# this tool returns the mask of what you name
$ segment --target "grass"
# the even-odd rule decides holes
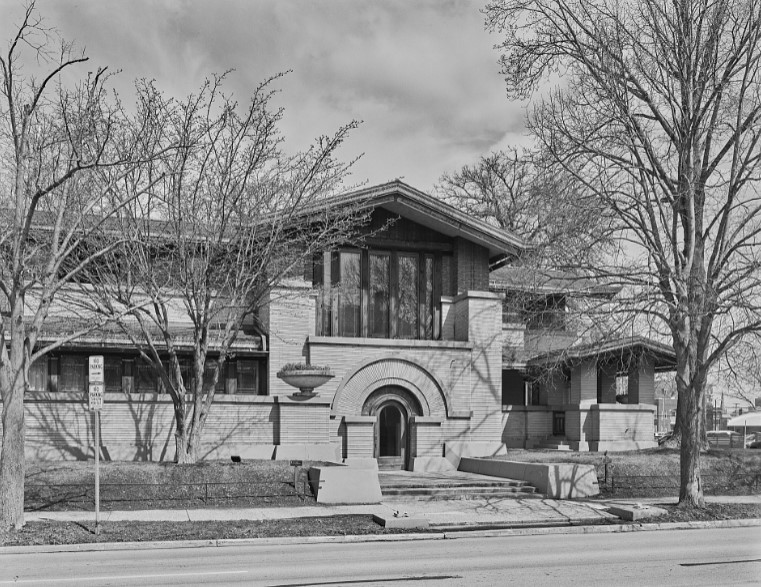
[[[94,522],[76,523],[33,522],[28,524],[18,532],[0,532],[0,546],[54,545],[117,542],[134,542],[196,540],[208,540],[291,537],[363,535],[383,535],[442,531],[436,527],[425,530],[386,529],[375,523],[370,515],[343,515],[339,516],[253,521],[155,522],[110,522],[101,524],[100,536],[95,535]],[[652,520],[660,523],[704,520],[708,521],[753,518],[761,518],[761,504],[710,504],[703,510],[696,512],[682,510],[672,505],[659,506],[667,510],[667,514]],[[598,524],[624,524],[628,523],[609,520]]]
[[[100,468],[100,485],[101,507],[104,511],[115,510],[233,507],[296,507],[306,503],[314,504],[314,499],[301,477],[296,489],[294,485],[294,470],[287,462],[262,460],[237,463],[214,461],[179,466],[172,463],[104,462]],[[29,511],[47,511],[81,509],[88,510],[94,507],[94,462],[72,462],[30,463],[26,475],[25,508]]]
[[[509,449],[507,455],[497,458],[525,462],[560,462],[594,465],[603,497],[641,497],[674,496],[678,494],[679,472],[679,449],[660,447],[654,449],[627,452],[583,453],[566,451]],[[727,449],[711,449],[701,453],[701,474],[706,495],[748,495],[761,493],[761,450]],[[606,479],[606,459],[607,463],[607,484]]]
[[[387,530],[375,523],[370,515],[344,515],[338,516],[277,520],[247,521],[161,522],[110,522],[101,524],[100,536],[94,534],[94,523],[64,523],[42,522],[29,523],[21,531],[8,533],[3,537],[0,532],[0,542],[3,546],[96,543],[101,542],[127,542],[261,538],[358,535],[385,534],[399,533],[399,530]]]
[[[293,468],[283,461],[245,461],[241,463],[211,462],[180,466],[164,463],[104,462],[101,469],[101,507],[104,511],[130,509],[236,507],[293,507],[316,504],[313,496],[300,497],[293,486]],[[376,524],[366,515],[343,516],[257,521],[161,522],[110,522],[102,524],[100,537],[94,534],[94,523],[73,523],[36,522],[27,524],[21,531],[0,533],[0,545],[74,544],[100,542],[129,542],[175,540],[204,540],[298,536],[329,536],[403,533],[403,530],[388,530]],[[93,510],[94,463],[90,462],[30,463],[27,468],[26,510]],[[665,497],[676,495],[675,489],[653,487],[652,479],[678,479],[678,451],[661,448],[646,451],[608,454],[608,474],[629,481],[629,486],[621,482],[612,496],[609,487],[603,487],[606,497],[641,497],[654,494]],[[761,451],[711,450],[703,454],[703,473],[728,480],[720,487],[722,493],[758,493],[761,470]],[[668,522],[761,518],[761,504],[708,504],[704,510],[685,510],[672,505],[662,505],[667,514],[653,521]],[[510,450],[504,459],[531,462],[568,462],[594,465],[602,481],[606,455],[592,453]],[[630,481],[635,477],[647,480],[648,486],[638,486]]]

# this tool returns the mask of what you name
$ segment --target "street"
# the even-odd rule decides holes
[[[236,584],[290,587],[313,585],[530,585],[534,587],[545,585],[648,585],[677,586],[758,585],[761,577],[761,527],[744,528],[531,536],[330,544],[246,546],[0,555],[0,585],[217,585]]]

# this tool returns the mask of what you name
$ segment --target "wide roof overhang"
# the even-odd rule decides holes
[[[137,351],[136,343],[142,344],[145,336],[137,324],[131,323],[121,326],[115,323],[106,323],[73,338],[64,348],[68,351],[76,351],[85,352],[102,350],[125,351]],[[37,347],[52,343],[88,329],[87,322],[76,318],[49,318],[45,323],[37,338]],[[239,356],[260,356],[266,354],[261,335],[249,333],[240,332],[229,349],[229,353]],[[175,348],[181,353],[192,353],[195,345],[193,327],[177,325],[170,330]],[[213,354],[220,349],[222,333],[212,329],[209,334],[209,351]],[[157,329],[152,329],[149,333],[154,341],[163,340],[163,334]]]
[[[593,359],[604,362],[616,362],[622,365],[630,365],[637,359],[644,355],[653,360],[654,367],[656,372],[666,372],[676,370],[676,354],[671,346],[640,336],[634,336],[572,347],[535,356],[527,361],[527,368],[545,368],[549,366],[565,365],[569,366]]]
[[[359,212],[378,208],[382,208],[453,238],[462,238],[485,248],[489,251],[490,264],[498,264],[512,258],[516,258],[529,247],[522,239],[459,210],[440,200],[397,180],[384,184],[350,192],[322,200],[318,206],[305,209],[303,213],[307,216],[318,208],[349,208]]]

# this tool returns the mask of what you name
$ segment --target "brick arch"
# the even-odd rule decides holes
[[[352,415],[361,415],[363,406],[369,395],[381,387],[390,386],[397,386],[408,390],[419,401],[424,416],[446,417],[448,408],[441,383],[434,375],[419,365],[409,360],[396,357],[385,357],[369,360],[345,375],[335,394],[332,405],[333,414]]]

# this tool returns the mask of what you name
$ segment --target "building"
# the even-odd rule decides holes
[[[593,347],[573,346],[573,333],[549,337],[545,333],[565,328],[558,318],[568,295],[611,296],[615,291],[587,283],[570,287],[546,282],[538,301],[548,310],[541,321],[524,323],[510,311],[507,301],[521,284],[489,269],[509,268],[527,247],[521,240],[397,181],[336,197],[325,205],[351,206],[371,212],[362,247],[347,247],[317,255],[301,274],[273,289],[260,317],[266,332],[244,331],[235,344],[235,357],[218,383],[216,399],[205,428],[201,453],[207,458],[298,458],[338,460],[365,465],[377,461],[382,467],[421,470],[450,469],[458,456],[498,455],[507,446],[536,446],[554,437],[579,450],[629,449],[654,445],[654,371],[671,368],[674,354],[668,348],[640,338]],[[26,417],[28,457],[37,459],[84,458],[93,454],[93,430],[85,403],[87,355],[98,354],[105,357],[106,401],[101,417],[101,450],[104,457],[119,460],[171,460],[174,455],[172,402],[150,369],[140,363],[128,337],[116,330],[102,329],[36,364],[30,375]],[[276,376],[288,362],[329,366],[335,376],[312,396],[303,396]],[[622,373],[628,377],[628,404],[616,403],[615,381]],[[67,327],[71,318],[56,315],[46,324],[50,338]]]

